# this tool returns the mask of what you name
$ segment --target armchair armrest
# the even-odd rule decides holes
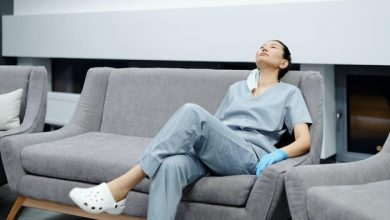
[[[306,154],[301,156],[287,159],[271,165],[266,169],[268,169],[273,172],[280,173],[284,173],[291,168],[294,167],[304,164],[308,164],[309,154]]]
[[[34,67],[31,73],[29,85],[27,98],[26,109],[23,121],[19,128],[19,133],[29,133],[42,132],[44,125],[45,118],[46,114],[47,100],[47,86],[48,88],[46,68],[42,67]]]
[[[1,155],[8,182],[10,187],[13,192],[18,193],[18,187],[21,179],[26,173],[22,166],[21,155],[22,149],[26,146],[57,140],[73,136],[86,132],[86,130],[74,125],[68,125],[58,130],[50,132],[25,134],[21,135],[16,135],[5,137],[1,139]]]
[[[26,108],[23,120],[19,127],[9,130],[0,133],[0,138],[7,137],[5,136],[15,135],[23,133],[27,133],[42,132],[44,124],[44,119],[46,114],[47,84],[47,76],[46,71],[44,67],[33,67],[31,74],[29,78],[28,89],[26,101]]]
[[[248,210],[252,213],[251,216],[256,216],[257,219],[280,219],[287,218],[288,216],[287,202],[286,197],[281,194],[285,194],[284,187],[284,175],[287,170],[295,166],[297,166],[305,162],[309,155],[307,154],[302,156],[288,159],[277,163],[270,166],[264,170],[255,183],[249,196],[246,208]],[[279,216],[270,216],[273,214]],[[274,210],[278,209],[278,211]]]
[[[388,179],[390,179],[390,174],[388,171],[390,167],[390,154],[386,152],[382,152],[365,160],[355,162],[335,164],[301,166],[290,169],[286,174],[286,187],[287,197],[292,217],[295,219],[307,220],[308,218],[306,210],[306,194],[308,189],[313,186],[349,185],[350,184],[363,184]]]

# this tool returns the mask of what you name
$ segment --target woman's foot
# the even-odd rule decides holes
[[[115,201],[120,201],[126,198],[128,193],[130,190],[126,188],[120,180],[119,178],[116,179],[111,181],[107,183],[107,185]]]
[[[105,211],[107,213],[116,215],[121,214],[125,206],[126,199],[123,199],[118,202],[117,203],[107,183],[101,183],[100,185],[89,188],[75,188],[70,191],[69,195],[72,200],[82,209],[87,212],[95,214],[99,214]]]

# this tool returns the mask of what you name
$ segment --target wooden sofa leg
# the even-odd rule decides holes
[[[7,220],[12,220],[16,219],[16,218],[20,212],[23,208],[23,203],[25,202],[26,198],[27,197],[19,196],[18,196],[12,207],[12,208],[9,214],[8,215]]]
[[[25,207],[36,208],[60,213],[77,216],[93,219],[100,220],[104,220],[108,219],[113,220],[146,220],[143,218],[135,217],[123,215],[110,215],[106,213],[98,214],[92,214],[85,212],[77,206],[73,206],[65,205],[53,202],[35,199],[30,198],[21,196],[19,196],[15,202],[6,220],[16,220],[22,208]]]

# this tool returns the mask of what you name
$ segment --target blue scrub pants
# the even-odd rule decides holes
[[[149,199],[147,216],[148,220],[162,220],[175,219],[176,211],[182,195],[182,190],[188,185],[200,178],[204,176],[210,171],[219,175],[228,175],[251,174],[255,174],[255,167],[259,160],[251,144],[243,139],[236,133],[200,106],[193,104],[186,104],[177,110],[146,148],[139,161],[141,167],[145,173],[151,180],[149,192]]]

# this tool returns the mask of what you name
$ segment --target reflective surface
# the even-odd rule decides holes
[[[385,141],[387,136],[390,131],[390,76],[388,75],[377,76],[367,75],[347,75],[348,119],[348,151],[373,154],[377,153],[381,148]]]

